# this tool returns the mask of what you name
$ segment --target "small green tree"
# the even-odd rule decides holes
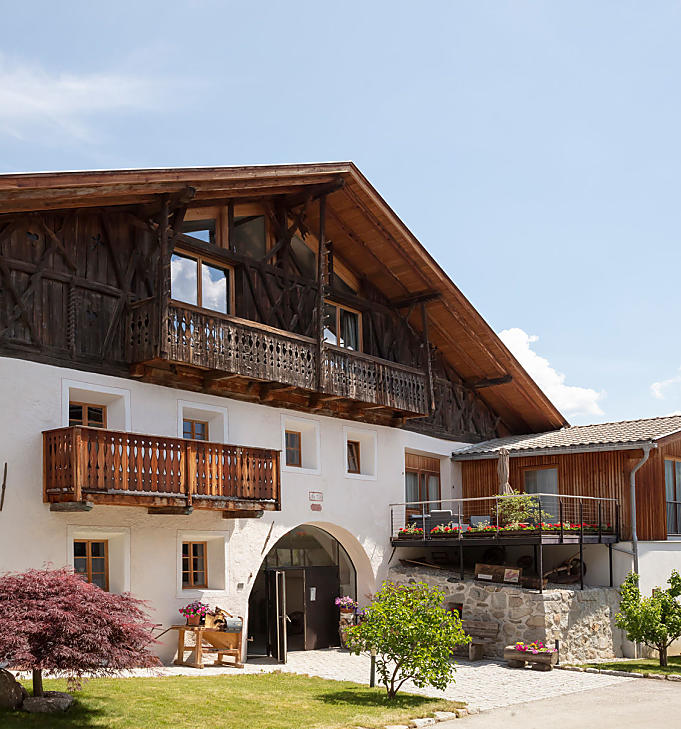
[[[373,601],[364,611],[363,619],[359,625],[349,628],[347,642],[349,648],[354,654],[376,652],[376,667],[381,683],[385,686],[389,699],[393,698],[407,680],[411,679],[418,688],[429,684],[443,690],[453,678],[454,667],[451,661],[451,654],[456,645],[469,643],[470,637],[464,633],[458,613],[446,611],[443,606],[445,595],[441,589],[429,587],[426,583],[402,585],[386,582],[376,594]]]
[[[681,595],[681,577],[677,571],[673,570],[667,582],[671,586],[666,589],[656,588],[649,597],[642,596],[639,587],[639,578],[637,574],[630,573],[620,587],[620,611],[616,616],[616,625],[627,633],[627,638],[631,641],[644,644],[659,651],[660,666],[668,666],[667,653],[669,645],[681,636],[681,603],[677,600]]]
[[[538,523],[550,521],[557,517],[541,509],[540,508],[540,499],[536,495],[528,494],[516,490],[512,490],[508,497],[499,499],[498,511],[500,526],[510,526],[525,523]]]

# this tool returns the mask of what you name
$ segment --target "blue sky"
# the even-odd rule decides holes
[[[0,48],[0,171],[354,160],[523,362],[572,423],[645,417],[681,410],[681,341],[675,321],[681,308],[681,213],[679,202],[681,159],[681,3],[672,1],[468,2],[192,2],[15,2],[0,0],[3,24]]]

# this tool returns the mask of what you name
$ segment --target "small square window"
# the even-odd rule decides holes
[[[97,428],[106,428],[106,406],[73,402],[69,402],[69,426],[83,426]]]
[[[347,443],[347,472],[350,473],[357,474],[361,473],[360,462],[360,441],[348,440]]]
[[[208,422],[185,418],[183,421],[183,438],[195,440],[208,440]]]
[[[285,434],[286,448],[286,465],[291,466],[302,467],[301,437],[301,433],[297,431],[286,430]]]

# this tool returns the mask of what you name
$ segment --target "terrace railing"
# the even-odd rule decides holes
[[[279,451],[158,436],[153,436],[76,426],[45,431],[43,435],[44,457],[44,501],[49,502],[79,502],[87,500],[103,503],[176,503],[203,508],[223,508],[231,502],[251,501],[271,504],[271,508],[279,509],[280,499]]]
[[[446,538],[491,537],[509,537],[550,534],[564,538],[570,536],[596,535],[599,540],[607,536],[620,538],[620,510],[618,499],[557,494],[537,493],[429,501],[407,502],[390,505],[391,536],[427,541]]]

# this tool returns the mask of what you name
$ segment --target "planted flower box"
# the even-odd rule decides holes
[[[504,658],[510,668],[524,668],[527,663],[531,664],[532,670],[549,671],[558,663],[558,652],[555,650],[546,646],[540,641],[537,642],[528,644],[520,642],[504,648]]]
[[[423,528],[410,526],[399,529],[398,534],[398,539],[423,539],[424,533]]]

